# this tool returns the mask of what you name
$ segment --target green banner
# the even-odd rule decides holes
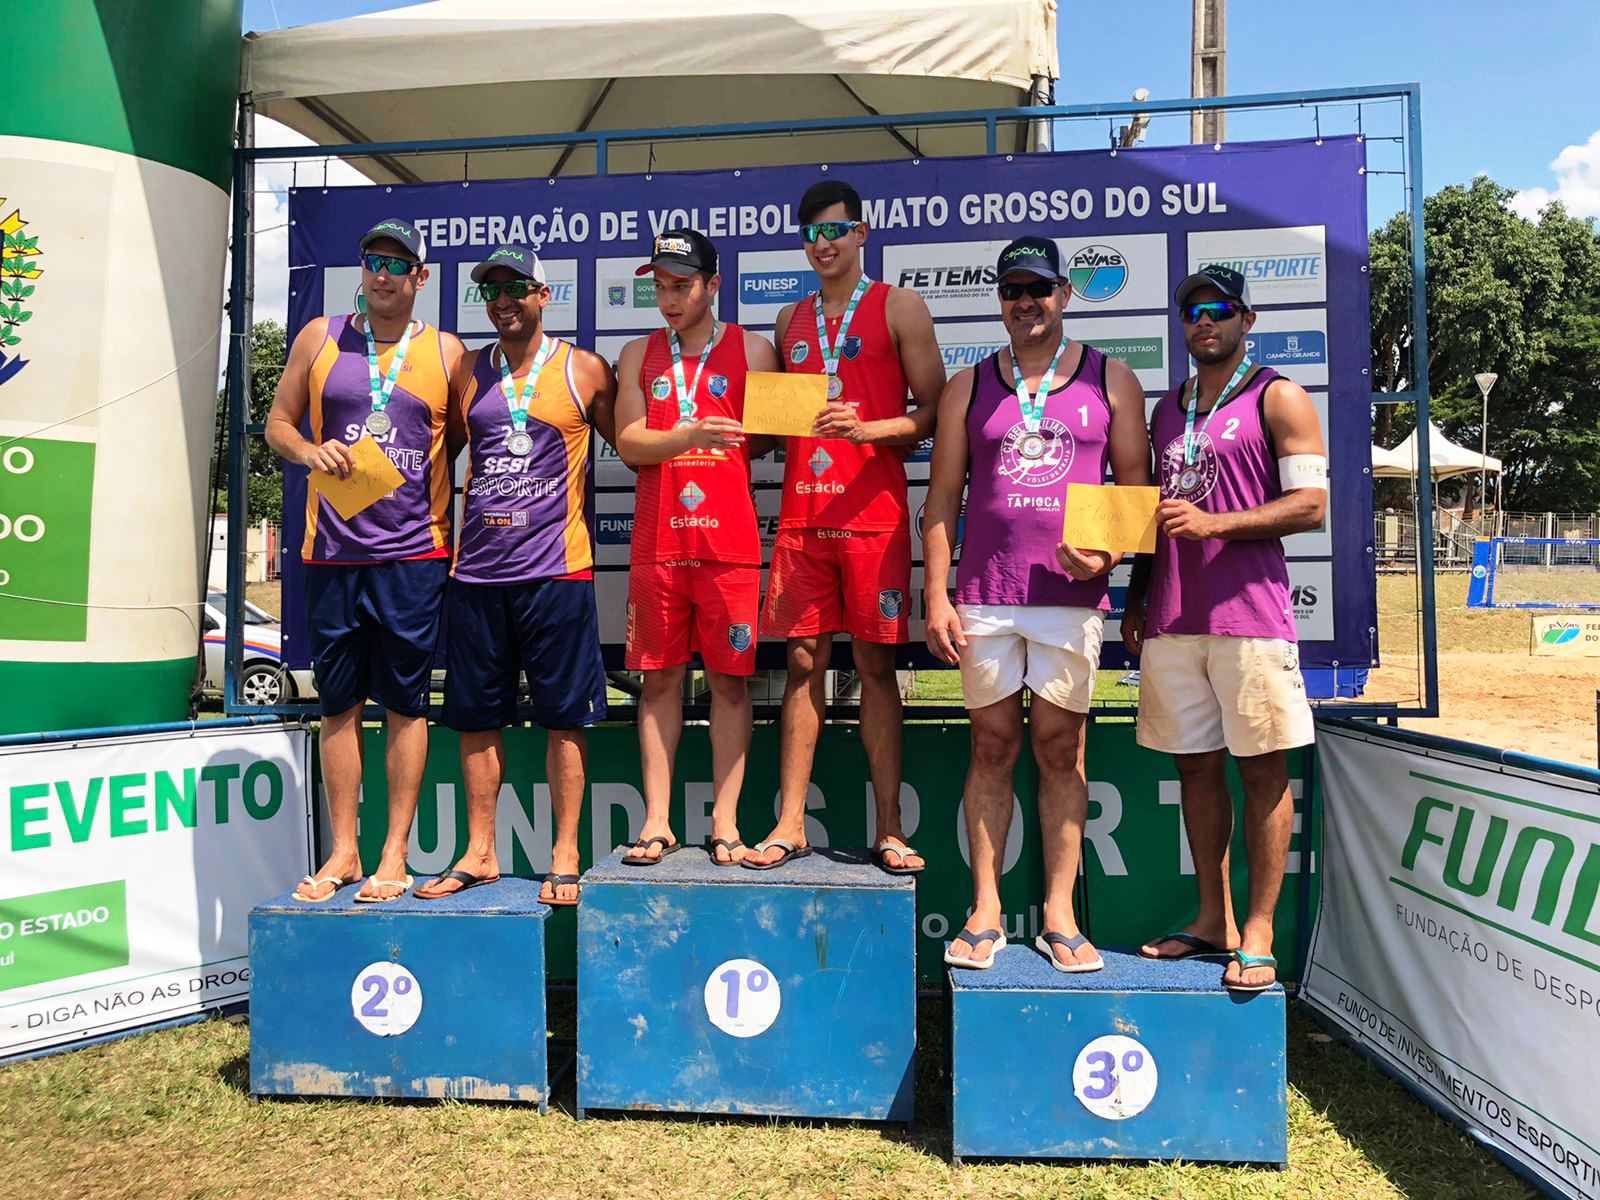
[[[125,881],[117,881],[33,894],[0,900],[0,992],[53,980],[64,979],[128,965],[129,959]]]
[[[86,637],[91,514],[95,452],[94,443],[42,438],[22,438],[6,442],[0,452],[0,640],[84,641]]]
[[[1078,892],[1080,921],[1097,945],[1131,946],[1183,926],[1194,916],[1195,897],[1180,820],[1177,777],[1172,758],[1137,747],[1130,720],[1092,724],[1086,755],[1090,794],[1084,873]],[[929,868],[918,880],[919,974],[929,986],[941,979],[943,945],[964,923],[972,899],[960,810],[970,740],[966,724],[913,724],[905,726],[902,804],[912,843],[928,858]],[[497,847],[502,873],[529,877],[547,869],[553,832],[541,730],[513,729],[506,736],[507,769],[497,824]],[[583,867],[630,838],[644,815],[637,736],[633,726],[604,726],[589,733],[589,793],[579,827]],[[869,844],[872,795],[866,758],[855,726],[828,725],[819,743],[807,815],[808,836],[814,844],[857,848]],[[434,727],[408,867],[419,876],[448,869],[465,848],[467,831],[456,734]],[[1015,789],[1019,814],[1008,843],[1002,889],[1007,937],[1031,943],[1040,931],[1043,875],[1036,812],[1037,770],[1026,750],[1017,766]],[[690,845],[710,840],[710,744],[704,725],[685,728],[677,763],[671,818],[675,835]],[[1310,755],[1293,752],[1289,764],[1298,820],[1275,930],[1285,976],[1297,973],[1302,868],[1315,869],[1315,855],[1298,832],[1303,803],[1301,778]],[[777,792],[778,729],[770,725],[755,730],[740,810],[741,835],[752,844],[772,828]],[[362,859],[369,871],[377,865],[385,821],[384,732],[372,727],[367,734],[361,832]],[[563,909],[550,921],[550,973],[556,978],[572,978],[575,923]],[[1244,912],[1247,879],[1242,827],[1242,791],[1235,775],[1236,827],[1232,856],[1236,908]]]
[[[1096,338],[1084,339],[1084,344],[1100,350],[1109,357],[1120,359],[1134,370],[1158,370],[1164,367],[1165,359],[1164,339],[1157,337],[1131,338]]]

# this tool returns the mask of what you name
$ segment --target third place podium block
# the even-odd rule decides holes
[[[703,849],[689,846],[653,867],[627,867],[615,853],[585,874],[578,918],[578,1115],[589,1109],[730,1113],[904,1121],[913,1116],[915,1029],[915,890],[912,878],[886,875],[860,854],[823,850],[768,872],[713,864]]]
[[[989,971],[950,968],[953,1108],[952,1143],[955,1157],[1187,1160],[1287,1164],[1285,1000],[1281,986],[1253,995],[1230,994],[1221,987],[1221,959],[1156,962],[1128,953],[1103,951],[1105,970],[1082,974],[1059,973],[1031,946],[1007,946]]]
[[[544,922],[551,910],[537,901],[539,882],[508,878],[437,900],[421,901],[408,894],[389,903],[355,903],[356,885],[344,886],[326,903],[304,903],[286,894],[257,906],[249,915],[250,999],[250,1090],[257,1096],[343,1096],[518,1101],[546,1106],[548,1094]]]

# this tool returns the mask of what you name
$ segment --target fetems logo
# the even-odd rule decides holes
[[[28,363],[17,349],[22,341],[22,328],[33,316],[30,301],[37,287],[32,281],[41,277],[39,238],[25,234],[26,221],[18,208],[0,219],[0,386],[12,378]],[[0,196],[0,214],[5,212],[5,198]]]

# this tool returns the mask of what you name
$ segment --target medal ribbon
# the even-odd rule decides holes
[[[700,356],[692,384],[687,384],[682,362],[681,345],[677,332],[669,327],[667,334],[671,355],[674,385],[680,421],[692,420],[697,410],[695,401],[701,376],[714,344],[717,334],[717,320],[713,317],[711,333]]]
[[[1200,404],[1199,381],[1198,374],[1194,380],[1192,401],[1185,414],[1184,451],[1184,466],[1193,466],[1198,456],[1199,442],[1194,433],[1195,416]],[[1253,365],[1250,358],[1246,356],[1214,405],[1210,408],[1199,432],[1204,434],[1212,418],[1233,395]]]
[[[820,353],[825,374],[831,378],[837,377],[840,355],[854,314],[860,301],[870,287],[870,281],[864,274],[859,280],[844,312],[835,342],[830,347],[828,339],[821,291],[814,294],[816,325]]]
[[[386,377],[380,379],[377,349],[369,318],[363,324],[365,338],[372,411],[381,413],[386,409],[400,373],[408,350],[412,332],[412,323],[408,321],[405,332],[396,347],[391,365]]]
[[[1011,350],[1011,363],[1015,389],[1025,429],[1029,433],[1037,433],[1040,427],[1045,406],[1055,371],[1068,344],[1069,339],[1064,333],[1057,350],[1041,380],[1036,394],[1030,396],[1017,361],[1015,349]]]
[[[502,345],[498,341],[495,348],[499,355],[499,368],[503,393],[507,403],[513,429],[517,433],[525,432],[532,399],[535,392],[539,375],[559,341],[544,334],[540,347],[526,376],[519,401],[516,392],[514,379]]]

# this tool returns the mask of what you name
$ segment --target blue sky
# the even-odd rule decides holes
[[[1231,0],[1228,7],[1228,92],[1235,94],[1417,81],[1423,85],[1425,185],[1429,192],[1484,171],[1508,186],[1531,191],[1520,206],[1532,210],[1547,194],[1559,195],[1576,213],[1600,216],[1600,106],[1593,79],[1600,62],[1600,0],[1343,0],[1333,4],[1298,0]],[[1189,5],[1185,0],[1060,0],[1061,102],[1120,100],[1142,85],[1158,98],[1188,95]],[[395,7],[394,0],[244,0],[244,28],[262,30]],[[1230,119],[1229,138],[1308,135],[1313,131],[1310,114],[1291,113]],[[1104,125],[1068,133],[1067,142],[1104,145]],[[1324,130],[1350,128],[1352,117],[1325,113]],[[1393,115],[1369,113],[1368,129],[1394,124]],[[1155,132],[1157,141],[1186,140],[1174,123],[1171,133]]]

